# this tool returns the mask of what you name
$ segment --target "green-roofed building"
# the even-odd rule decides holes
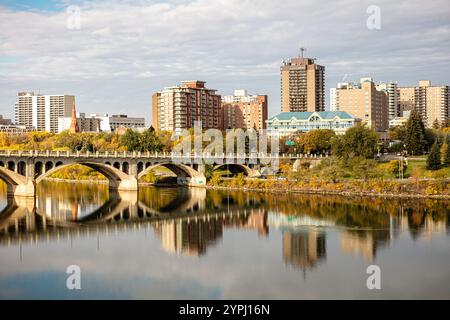
[[[268,134],[274,136],[286,136],[298,132],[307,132],[316,129],[331,129],[337,134],[344,134],[347,129],[352,127],[361,122],[361,120],[343,111],[325,111],[321,112],[283,112],[267,120],[266,121]]]

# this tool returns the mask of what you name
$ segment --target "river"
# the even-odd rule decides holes
[[[4,183],[0,184],[0,298],[39,299],[117,299],[331,299],[369,299],[450,298],[450,201],[370,198],[221,191],[198,188],[165,188],[141,187],[139,193],[109,192],[107,186],[48,182],[43,182],[38,187],[36,199],[8,199]],[[67,267],[79,266],[81,290],[69,290],[66,285],[68,276]],[[380,289],[369,289],[367,268],[372,265],[379,266]]]

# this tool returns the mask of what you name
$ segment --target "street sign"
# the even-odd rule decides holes
[[[295,144],[295,142],[290,140],[287,140],[285,143],[285,145],[290,146],[294,146]]]

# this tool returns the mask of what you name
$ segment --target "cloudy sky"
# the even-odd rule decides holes
[[[184,80],[197,79],[207,81],[207,86],[218,90],[221,95],[231,94],[234,89],[245,88],[254,94],[269,94],[269,114],[273,115],[280,111],[279,67],[282,60],[297,55],[301,46],[307,48],[306,55],[317,58],[318,63],[326,66],[326,85],[328,106],[328,90],[339,81],[357,79],[363,76],[372,76],[375,81],[398,81],[400,85],[414,85],[421,79],[430,79],[432,83],[450,85],[450,7],[447,0],[419,1],[369,1],[265,0],[102,0],[96,1],[72,0],[0,0],[0,114],[13,118],[17,91],[39,91],[46,94],[68,93],[76,95],[78,111],[87,112],[125,113],[150,119],[151,94],[165,86],[175,85]],[[367,21],[374,12],[366,12],[372,4],[380,9],[380,29],[368,28]],[[80,25],[77,29],[76,13],[73,8],[80,10]]]

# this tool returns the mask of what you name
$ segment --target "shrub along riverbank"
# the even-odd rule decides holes
[[[419,180],[410,179],[402,180],[385,180],[381,179],[363,180],[345,180],[333,182],[321,179],[307,179],[301,181],[269,179],[246,179],[241,175],[228,180],[210,180],[207,187],[211,188],[235,190],[245,190],[269,192],[295,193],[328,194],[372,196],[397,197],[419,197],[442,198],[450,198],[450,179],[431,179],[427,180],[423,179]]]

